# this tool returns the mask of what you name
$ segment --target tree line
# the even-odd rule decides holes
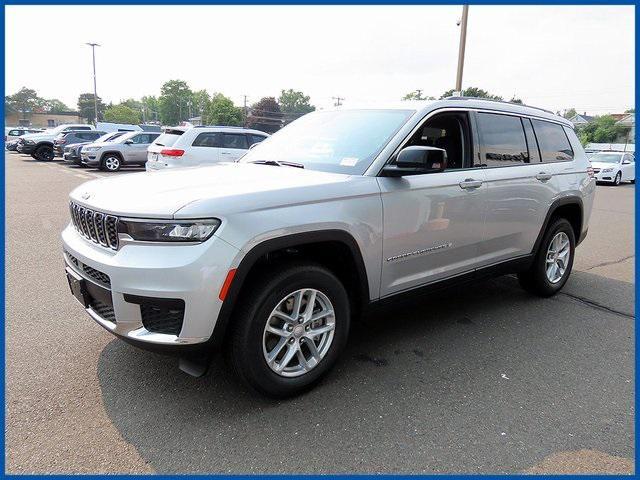
[[[315,106],[311,105],[310,98],[302,92],[291,89],[282,90],[279,97],[265,97],[246,108],[236,106],[230,98],[221,93],[210,94],[205,90],[192,90],[184,80],[171,80],[163,83],[159,96],[149,95],[139,99],[129,98],[116,103],[105,104],[101,98],[97,96],[97,109],[98,121],[133,124],[148,122],[157,122],[163,125],[175,125],[194,117],[202,117],[202,124],[236,126],[245,126],[271,132],[275,131],[292,120],[304,114],[315,110]],[[5,113],[18,112],[25,116],[31,113],[38,112],[58,113],[72,111],[64,103],[56,99],[47,100],[39,97],[35,90],[23,87],[19,92],[5,97]],[[93,122],[95,115],[94,93],[83,93],[78,96],[77,107],[78,115],[89,122]]]

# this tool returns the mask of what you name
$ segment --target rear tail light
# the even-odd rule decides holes
[[[184,150],[180,149],[164,149],[162,150],[161,150],[160,154],[164,156],[179,157],[183,155],[184,154]]]
[[[592,167],[590,165],[587,169],[587,173],[589,177],[590,178],[594,178],[594,171]]]

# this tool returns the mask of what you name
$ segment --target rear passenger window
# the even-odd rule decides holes
[[[225,133],[223,136],[223,148],[240,149],[248,149],[248,146],[246,136],[243,134],[229,134]]]
[[[480,147],[482,162],[483,166],[491,167],[510,166],[529,162],[529,157],[525,135],[521,119],[515,116],[480,113],[478,115],[478,126],[480,137],[481,149]]]
[[[558,124],[537,120],[532,120],[533,125],[540,149],[543,162],[547,163],[563,161],[570,161],[574,158],[574,153],[567,136],[562,126]]]
[[[199,134],[193,142],[192,146],[197,147],[220,147],[222,144],[222,134],[215,132],[205,132]]]
[[[249,146],[253,145],[254,144],[259,143],[266,139],[266,137],[259,135],[252,134],[248,134],[249,142]]]

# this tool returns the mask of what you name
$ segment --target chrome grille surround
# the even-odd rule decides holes
[[[72,222],[75,228],[82,236],[95,243],[113,250],[118,250],[118,238],[117,229],[118,217],[102,213],[79,205],[70,201],[70,211]]]

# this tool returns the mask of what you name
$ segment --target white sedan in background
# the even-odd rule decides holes
[[[622,182],[635,182],[635,159],[633,154],[626,152],[597,152],[589,158],[595,175],[596,181],[612,183],[618,185]]]

